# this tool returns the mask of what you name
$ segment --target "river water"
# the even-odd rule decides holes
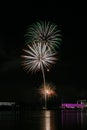
[[[7,110],[0,111],[0,130],[20,130],[18,129],[23,130],[65,130],[65,129],[69,130],[73,129],[80,130],[87,130],[87,112],[85,111],[86,112],[74,110],[32,110],[24,109],[22,110],[9,110],[5,111]]]

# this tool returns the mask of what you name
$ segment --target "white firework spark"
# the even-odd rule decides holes
[[[31,45],[33,46],[27,44],[27,46],[28,48],[23,50],[25,54],[21,56],[23,57],[21,58],[25,58],[24,59],[22,63],[23,67],[24,65],[25,70],[27,70],[27,72],[32,71],[32,72],[35,71],[35,72],[39,70],[43,71],[44,67],[47,69],[49,69],[50,68],[52,64],[54,64],[57,59],[56,59],[55,55],[56,53],[50,50],[46,45],[47,44],[42,44],[41,42],[39,43],[40,42],[36,43],[35,42]]]
[[[53,48],[56,47],[54,46],[59,47],[61,42],[61,38],[60,29],[59,31],[57,25],[53,24],[55,23],[45,22],[36,22],[35,24],[31,25],[28,29],[26,36],[25,34],[26,38],[26,43],[39,42],[47,44],[47,46],[51,46],[49,47]]]

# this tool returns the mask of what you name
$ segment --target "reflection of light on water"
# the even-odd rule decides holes
[[[50,111],[45,111],[45,130],[51,130],[50,123]]]
[[[63,128],[68,127],[66,128],[77,127],[83,129],[87,128],[87,112],[82,110],[62,110],[61,113],[62,111],[61,116],[62,126]]]
[[[56,130],[55,122],[54,119],[55,119],[54,115],[54,111],[46,110],[44,111],[43,111],[41,123],[41,130]]]
[[[81,125],[83,128],[83,112],[81,110]]]

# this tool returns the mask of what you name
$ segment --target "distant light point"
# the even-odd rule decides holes
[[[47,69],[47,73],[48,72],[51,70]]]

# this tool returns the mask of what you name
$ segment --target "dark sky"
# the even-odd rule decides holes
[[[0,15],[0,100],[9,100],[13,99],[17,101],[21,101],[28,102],[31,100],[33,102],[37,96],[37,89],[39,88],[43,81],[41,72],[32,75],[31,73],[26,73],[21,66],[21,60],[20,55],[22,54],[22,50],[24,47],[25,43],[25,39],[24,35],[28,26],[35,22],[40,20],[45,21],[49,21],[53,22],[57,24],[61,30],[62,37],[62,41],[59,53],[59,60],[52,68],[48,74],[46,71],[46,81],[49,82],[53,83],[56,87],[59,99],[62,98],[74,99],[77,98],[85,98],[87,94],[86,71],[87,73],[86,64],[86,33],[87,35],[86,26],[87,22],[86,18],[87,16],[85,8],[69,6],[70,7],[59,6],[58,2],[44,3],[45,2],[39,4],[37,3],[33,3],[33,2],[28,4],[26,3],[21,5],[17,3],[5,3],[1,4]]]

